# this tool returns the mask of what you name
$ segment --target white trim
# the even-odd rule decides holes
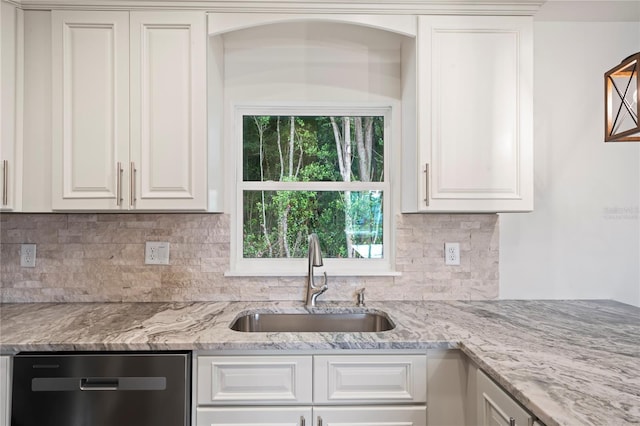
[[[400,139],[397,125],[393,125],[393,108],[390,104],[371,103],[366,104],[290,103],[274,103],[247,105],[236,105],[233,112],[234,122],[233,129],[243,129],[243,115],[280,115],[313,116],[324,115],[347,116],[384,116],[384,182],[243,182],[242,164],[243,146],[241,131],[234,131],[232,136],[235,147],[233,161],[229,165],[232,170],[228,176],[233,176],[234,185],[231,216],[231,265],[225,276],[303,276],[306,271],[306,258],[286,259],[248,259],[243,257],[242,243],[243,235],[243,202],[241,194],[242,190],[274,190],[281,189],[322,191],[369,190],[380,190],[384,192],[383,205],[383,238],[384,250],[382,259],[338,259],[332,258],[324,259],[325,267],[318,270],[318,274],[325,270],[332,276],[396,276],[400,274],[395,271],[394,206],[394,196],[392,192],[392,178],[391,174],[392,152],[391,148],[392,140]]]
[[[388,184],[384,182],[348,182],[334,181],[326,182],[290,182],[268,181],[263,182],[257,181],[238,181],[237,185],[239,189],[244,190],[269,191],[284,190],[295,190],[300,191],[304,190],[311,191],[368,191],[370,190],[389,191]]]
[[[269,25],[290,22],[336,22],[363,26],[392,32],[402,35],[415,38],[417,34],[417,17],[409,15],[368,15],[360,14],[356,15],[342,14],[304,14],[248,13],[208,13],[208,36],[220,35],[229,32],[264,25]]]
[[[88,10],[94,9],[107,10],[160,9],[204,10],[212,12],[297,13],[359,14],[412,15],[430,14],[435,15],[458,15],[533,16],[547,0],[467,0],[453,1],[431,0],[382,0],[373,2],[372,0],[354,0],[347,2],[337,2],[333,0],[254,0],[248,1],[226,0],[116,0],[8,0],[13,4],[24,9],[46,10],[51,9],[81,9]]]

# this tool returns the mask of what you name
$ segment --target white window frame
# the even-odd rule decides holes
[[[254,104],[250,105],[235,105],[234,110],[233,137],[234,144],[232,172],[234,188],[231,195],[231,269],[224,275],[231,276],[304,276],[307,272],[307,258],[243,258],[243,202],[242,191],[247,190],[275,190],[342,191],[383,190],[383,257],[379,259],[354,258],[348,259],[324,258],[324,267],[316,268],[317,274],[326,271],[329,276],[370,276],[399,275],[395,270],[395,245],[394,238],[395,194],[392,194],[392,155],[391,144],[394,139],[400,140],[400,122],[399,115],[394,118],[393,107],[387,104],[378,104],[336,105],[328,104],[318,105],[300,104],[274,105]],[[242,165],[243,151],[243,118],[246,115],[271,116],[384,116],[384,182],[244,182]]]

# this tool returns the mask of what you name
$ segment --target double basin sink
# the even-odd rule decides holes
[[[232,330],[243,332],[381,332],[391,330],[395,327],[387,315],[383,313],[371,312],[334,312],[326,313],[247,313],[237,318],[230,326]]]

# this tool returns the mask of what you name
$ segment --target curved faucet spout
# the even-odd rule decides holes
[[[314,267],[323,266],[322,254],[318,237],[315,233],[309,234],[308,263],[308,271],[306,279],[306,307],[315,307],[317,297],[325,292],[328,288],[326,271],[324,273],[324,278],[321,285],[316,285],[314,281]]]

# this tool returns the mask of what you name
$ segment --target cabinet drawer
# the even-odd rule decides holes
[[[312,419],[312,409],[308,406],[300,407],[252,407],[198,408],[196,411],[196,421],[195,426],[229,426],[233,425],[244,426],[292,426],[311,425]]]
[[[385,402],[394,403],[420,403],[426,401],[426,355],[370,355],[365,356],[315,356],[314,391],[314,403],[321,403],[342,404],[340,403],[376,404]]]
[[[420,406],[383,406],[373,407],[369,406],[363,407],[317,407],[313,409],[313,425],[332,426],[424,426],[427,424],[426,413],[426,405]]]
[[[478,422],[480,426],[501,425],[507,426],[514,424],[517,426],[529,426],[533,424],[533,417],[484,373],[479,369],[477,375],[478,399]]]
[[[309,404],[312,400],[312,356],[243,357],[225,356],[198,357],[198,405],[270,404],[274,403],[285,404]]]

